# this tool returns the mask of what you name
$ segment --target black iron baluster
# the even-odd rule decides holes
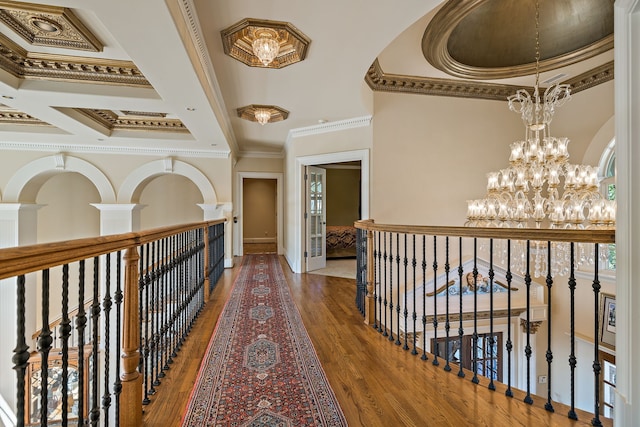
[[[574,251],[575,249],[574,242],[570,242],[570,274],[568,282],[570,293],[570,347],[571,347],[569,360],[570,370],[571,405],[568,414],[568,418],[575,420],[579,419],[575,410],[575,371],[577,363],[575,352],[575,297],[576,281],[575,276]]]
[[[472,382],[476,384],[479,383],[479,379],[477,375],[478,367],[478,360],[477,356],[478,350],[478,341],[479,339],[477,325],[477,291],[478,285],[477,278],[478,274],[477,263],[477,238],[473,238],[473,268],[472,272],[473,278],[473,304],[474,308],[473,313],[473,318],[474,330],[472,338],[473,343],[472,356],[473,354],[472,361],[473,375]]]
[[[507,282],[507,287],[508,293],[507,297],[508,303],[508,315],[507,317],[509,320],[507,324],[507,341],[506,345],[507,355],[507,388],[504,394],[508,397],[513,397],[513,392],[511,388],[511,379],[512,365],[511,361],[513,346],[511,335],[511,326],[512,322],[511,307],[511,293],[512,291],[511,286],[512,282],[511,263],[511,240],[507,240],[507,269],[505,277]]]
[[[40,416],[41,426],[46,427],[48,423],[48,366],[49,368],[48,358],[52,342],[51,332],[49,326],[50,283],[50,273],[49,269],[42,270],[42,300],[41,304],[42,326],[37,342],[37,349],[41,356],[41,365]]]
[[[87,320],[84,306],[85,306],[84,296],[85,294],[85,272],[86,260],[79,260],[79,278],[78,301],[78,312],[76,318],[76,327],[78,335],[78,374],[79,378],[78,385],[78,389],[84,391],[86,386],[84,353],[85,339],[85,332]],[[85,403],[85,396],[84,392],[79,393],[78,410],[78,425],[81,426],[85,424],[85,415],[84,411]]]
[[[531,337],[530,308],[530,296],[531,280],[532,282],[530,271],[530,241],[527,239],[526,248],[526,271],[524,280],[526,288],[526,334],[527,332],[525,352],[526,359],[526,371],[527,393],[524,399],[524,403],[533,404],[533,400],[531,396],[531,356],[532,352],[530,339]]]
[[[490,376],[490,380],[488,388],[494,392],[496,388],[494,382],[494,346],[497,342],[494,336],[494,292],[493,294],[494,278],[495,275],[493,265],[493,254],[494,242],[492,237],[489,241],[489,269],[488,273],[489,277],[490,297],[490,331],[488,343],[490,350],[490,368],[488,369]],[[487,371],[486,364],[485,366],[485,372]]]
[[[396,334],[396,345],[401,345],[400,336],[400,316],[401,312],[400,301],[400,259],[401,261],[400,252],[400,237],[399,233],[396,233],[396,260],[397,282],[396,288],[397,296],[396,310],[397,320],[396,325],[397,329]]]
[[[168,238],[164,238],[162,241],[162,261],[161,274],[162,304],[161,308],[162,318],[161,336],[162,358],[161,362],[162,366],[162,369],[159,376],[163,378],[165,377],[165,371],[169,369],[168,358],[169,345],[168,342],[168,309],[169,303],[168,296],[169,298],[168,281],[168,253],[167,249],[168,245]]]
[[[432,265],[433,271],[433,282],[434,286],[433,295],[433,304],[434,310],[433,319],[434,337],[433,342],[435,343],[433,349],[434,358],[432,362],[435,366],[439,366],[438,355],[438,321],[437,298],[437,271],[438,267],[437,258],[437,236],[433,235],[434,260]]]
[[[150,379],[149,380],[150,385],[149,394],[153,396],[156,392],[155,386],[160,385],[156,376],[157,370],[157,311],[156,306],[157,294],[156,290],[157,286],[156,241],[152,241],[150,249],[151,262],[148,268],[149,281],[147,285],[147,311],[148,315],[146,325],[150,329],[149,340],[149,359],[148,357]]]
[[[597,427],[602,426],[600,418],[600,379],[601,367],[599,349],[599,342],[598,338],[600,329],[599,318],[597,314],[599,311],[599,295],[601,288],[599,277],[599,246],[596,242],[594,245],[594,278],[592,286],[594,294],[594,313],[596,313],[594,324],[594,352],[594,361],[593,365],[595,390],[594,395],[594,417],[591,422],[592,425]]]
[[[407,244],[407,235],[405,232],[404,237],[404,312],[403,310],[404,318],[404,341],[403,350],[409,350],[408,341],[408,308],[407,293],[408,271]]]
[[[459,237],[459,264],[458,268],[459,282],[459,314],[458,312],[459,320],[459,325],[458,334],[460,345],[460,350],[459,354],[462,355],[464,354],[464,342],[463,337],[464,333],[463,324],[463,299],[462,295],[463,285],[463,274],[464,272],[462,262],[462,237]],[[458,362],[459,367],[458,377],[465,377],[462,364],[462,358],[461,356]]]
[[[149,298],[150,276],[149,271],[150,255],[149,243],[141,245],[140,272],[142,283],[140,290],[140,302],[141,348],[140,372],[144,377],[143,386],[144,391],[143,396],[143,405],[147,405],[150,403],[149,368],[149,355],[150,351],[149,344]]]
[[[122,271],[121,267],[122,263],[122,255],[121,251],[117,251],[116,268],[116,289],[114,297],[114,300],[116,308],[116,331],[122,331],[122,312],[121,314],[123,300],[122,283]],[[116,369],[114,386],[115,406],[115,416],[116,424],[119,425],[120,413],[120,396],[122,389],[122,385],[120,375],[120,362],[114,364]],[[121,334],[116,332],[116,354],[120,354],[121,344]]]
[[[445,314],[445,365],[444,370],[448,372],[451,371],[449,349],[450,333],[449,298],[449,276],[450,272],[449,255],[449,236],[446,236],[445,241],[445,267],[444,265],[445,273],[445,293],[446,291],[445,298],[446,307]]]
[[[176,241],[177,237],[174,235],[170,237],[169,251],[171,255],[169,277],[169,310],[170,316],[169,332],[169,345],[171,350],[167,362],[169,366],[173,363],[173,358],[176,357],[176,296],[177,292],[176,285],[176,272],[177,258]]]
[[[25,276],[20,274],[17,279],[17,286],[16,295],[17,299],[16,307],[17,325],[16,346],[13,351],[12,361],[14,364],[13,368],[16,372],[17,419],[18,427],[24,427],[25,423],[25,409],[26,405],[25,398],[25,383],[26,373],[29,357],[29,348],[26,343],[25,335],[26,329],[26,318],[25,314],[26,308],[26,295]]]
[[[99,257],[95,256],[93,260],[93,301],[91,306],[92,336],[92,362],[90,378],[91,378],[91,398],[90,422],[92,426],[97,426],[100,418],[99,397],[99,341],[99,318],[101,310],[99,296],[100,296],[99,283]]]
[[[71,322],[69,316],[68,296],[69,294],[69,264],[64,264],[62,268],[62,301],[61,305],[62,315],[60,326],[62,361],[62,396],[61,409],[62,425],[65,426],[68,424],[68,400],[69,392],[68,383],[69,339],[71,331]]]
[[[423,341],[422,345],[423,349],[421,359],[427,361],[428,357],[426,353],[426,326],[427,322],[426,309],[426,269],[427,265],[426,260],[426,237],[424,234],[422,237],[422,303],[422,331]]]
[[[365,280],[369,279],[368,278],[368,272],[371,268],[373,272],[373,282],[372,286],[373,290],[373,306],[374,322],[373,327],[375,330],[379,330],[379,320],[377,316],[378,310],[378,299],[380,291],[378,284],[379,277],[378,272],[376,266],[377,255],[376,246],[376,241],[379,240],[379,236],[376,232],[371,232],[373,239],[372,245],[373,249],[373,255],[371,259],[373,261],[373,265],[369,265],[367,260],[367,268]],[[366,240],[366,245],[368,248],[368,240]],[[368,237],[368,230],[366,234]]]
[[[387,315],[388,311],[387,288],[387,281],[388,283],[387,276],[388,278],[387,271],[387,261],[388,257],[387,252],[387,232],[385,232],[383,237],[384,241],[384,272],[385,270],[384,279],[384,323],[383,336],[388,336],[387,328],[388,322]]]
[[[381,232],[377,232],[377,239],[378,271],[378,281],[381,283],[375,283],[378,288],[378,332],[383,332],[382,316],[383,304],[382,294],[385,293],[384,308],[385,306],[385,323],[386,321],[386,278],[384,278],[384,289],[383,286],[383,274],[382,276],[383,266],[381,244],[382,239],[381,236]],[[385,254],[385,264],[386,262],[386,252]],[[386,322],[385,325],[386,328]]]
[[[416,237],[414,233],[412,236],[412,264],[413,286],[413,312],[412,316],[413,322],[413,346],[411,354],[417,355],[417,346],[416,342],[417,338],[416,321],[417,321],[416,302],[416,268],[417,264],[416,255]]]
[[[112,303],[111,292],[111,254],[106,254],[105,265],[105,294],[103,300],[104,324],[105,345],[104,362],[104,394],[102,400],[102,404],[104,416],[104,423],[105,427],[109,427],[109,410],[111,406],[111,396],[109,386],[110,356],[111,352],[110,343],[110,315]],[[117,350],[114,354],[118,354]]]
[[[390,324],[389,341],[394,341],[393,330],[393,318],[394,314],[393,295],[393,264],[394,260],[393,255],[393,235],[394,234],[390,233],[389,240],[389,294]]]
[[[551,250],[551,242],[547,240],[547,278],[546,276],[548,307],[547,305],[548,320],[547,318],[548,345],[546,353],[546,359],[548,367],[547,374],[547,401],[545,404],[545,409],[550,412],[554,412],[554,408],[551,401],[552,381],[552,371],[551,366],[553,358],[553,354],[551,349],[552,331],[551,333],[552,317],[552,287],[553,281],[551,269],[552,265]]]

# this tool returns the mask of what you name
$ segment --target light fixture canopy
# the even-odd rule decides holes
[[[246,18],[221,31],[224,53],[245,64],[253,67],[282,68],[305,59],[307,50],[311,40],[293,25],[287,22]]]
[[[265,105],[251,104],[237,109],[237,115],[241,118],[250,121],[256,122],[262,125],[269,123],[272,123],[288,119],[289,111],[274,105]]]

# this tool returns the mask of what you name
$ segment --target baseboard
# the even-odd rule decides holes
[[[233,257],[231,258],[225,258],[224,263],[224,267],[227,268],[233,268],[234,264],[234,262]]]
[[[250,243],[276,243],[276,237],[265,237],[263,238],[244,238],[243,240],[243,244]]]

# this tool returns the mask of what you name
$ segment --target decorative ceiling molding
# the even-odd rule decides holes
[[[341,131],[356,128],[371,126],[372,116],[370,115],[365,116],[342,120],[323,123],[306,127],[296,128],[289,130],[286,142],[286,150],[293,139],[300,137],[319,134]]]
[[[146,79],[135,65],[129,61],[112,60],[59,55],[32,53],[26,51],[2,34],[0,34],[0,68],[16,77],[26,79],[41,79],[71,81],[81,81],[95,83],[147,87],[152,87]]]
[[[229,158],[230,152],[219,150],[173,149],[151,147],[118,146],[116,145],[111,146],[102,144],[94,145],[90,145],[55,143],[12,142],[3,142],[0,146],[0,150],[7,151],[31,151],[61,153],[98,153],[121,154],[153,156],[155,157],[162,156],[190,157],[201,158],[220,158],[224,159]]]
[[[0,1],[0,20],[31,45],[98,52],[103,51],[103,45],[98,39],[68,8],[11,1]]]
[[[383,71],[377,58],[366,73],[365,80],[371,89],[375,91],[396,92],[402,93],[482,99],[505,101],[508,97],[523,87],[518,86],[459,80],[388,74]],[[614,63],[612,61],[563,82],[571,85],[572,94],[614,79]],[[533,87],[525,88],[532,94]]]
[[[0,125],[6,124],[17,125],[47,126],[51,126],[51,125],[27,114],[10,107],[0,104]]]
[[[119,115],[115,112],[110,110],[84,109],[79,108],[74,110],[80,113],[109,130],[135,130],[154,131],[177,132],[188,133],[188,130],[181,121],[177,119],[141,117],[139,114],[133,116]]]
[[[267,68],[282,68],[305,59],[307,50],[311,40],[291,23],[285,22],[247,18],[221,31],[224,53],[249,66]],[[274,33],[280,47],[278,54],[269,65],[265,66],[253,52],[252,44],[258,33],[265,30]]]
[[[241,107],[237,109],[237,115],[241,118],[249,121],[258,122],[256,118],[256,111],[265,110],[269,112],[270,116],[267,123],[271,123],[286,120],[290,112],[278,106],[270,105],[262,105],[252,104],[247,106]]]
[[[377,58],[366,73],[365,80],[372,90],[379,91],[396,92],[429,95],[498,100],[504,100],[522,87],[516,86],[458,80],[413,76],[386,74],[381,68]],[[527,89],[532,91],[532,87]]]

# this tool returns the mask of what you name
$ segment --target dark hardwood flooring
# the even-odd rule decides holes
[[[579,422],[571,421],[566,417],[567,407],[555,404],[555,413],[544,411],[544,400],[536,398],[533,407],[522,402],[524,394],[515,390],[515,398],[504,397],[505,386],[497,384],[497,391],[489,391],[484,380],[478,386],[470,383],[470,373],[464,379],[431,364],[431,359],[426,362],[384,339],[369,326],[365,325],[354,304],[354,280],[317,275],[292,273],[283,257],[279,257],[293,296],[332,387],[344,412],[350,426],[381,427],[410,426],[573,426],[590,425],[591,415],[579,413]],[[148,406],[144,407],[144,426],[179,427],[203,355],[238,271],[242,259],[237,258],[235,267],[225,271],[181,351]],[[611,425],[610,420],[604,420],[604,425]]]

